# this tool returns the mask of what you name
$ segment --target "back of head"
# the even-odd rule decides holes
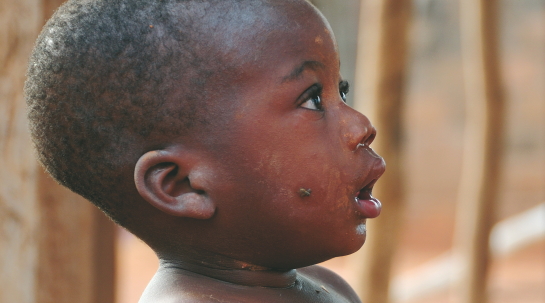
[[[229,69],[228,65],[215,55],[215,42],[208,38],[229,16],[221,14],[230,10],[251,9],[264,1],[234,0],[230,1],[212,0],[166,0],[158,1],[136,0],[88,0],[84,1],[69,1],[60,8],[46,25],[38,39],[29,64],[28,79],[25,87],[32,137],[37,149],[39,158],[48,172],[59,182],[94,203],[122,225],[128,216],[126,201],[129,193],[119,188],[134,188],[132,177],[135,162],[143,153],[163,146],[169,140],[205,130],[211,122],[203,104],[213,92],[211,80],[218,71]]]

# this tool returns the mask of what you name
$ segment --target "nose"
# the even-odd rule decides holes
[[[370,120],[364,115],[351,108],[351,118],[348,122],[347,128],[347,132],[344,136],[347,142],[348,148],[353,151],[357,149],[360,145],[369,146],[373,142],[376,136],[376,131],[375,127],[371,124]]]

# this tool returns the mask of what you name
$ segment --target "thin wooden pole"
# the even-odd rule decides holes
[[[373,194],[383,202],[383,211],[379,218],[368,221],[368,239],[361,252],[356,255],[359,272],[356,290],[364,302],[385,303],[389,301],[388,295],[391,265],[391,261],[397,244],[404,203],[403,174],[402,164],[403,142],[402,120],[403,113],[405,73],[407,62],[407,36],[410,19],[411,2],[407,0],[377,0],[373,1],[361,1],[360,44],[358,48],[358,59],[356,75],[355,108],[369,115],[378,132],[377,138],[373,145],[375,150],[384,157],[387,163],[387,171],[375,187]]]
[[[35,175],[36,165],[27,129],[26,110],[23,94],[23,84],[25,80],[26,64],[30,51],[39,32],[42,20],[40,6],[37,0],[1,0],[0,5],[0,168],[0,302],[14,302],[29,303],[34,302],[35,269],[37,265],[38,244],[35,237],[36,231],[39,227],[39,219],[35,201]]]
[[[114,265],[114,230],[113,223],[88,202],[54,182],[35,161],[27,127],[26,108],[22,92],[29,55],[41,27],[57,6],[64,1],[54,0],[5,0],[0,3],[0,148],[0,252],[0,302],[41,303],[66,303],[71,302],[94,303],[112,303],[114,299],[113,283]]]
[[[39,222],[40,226],[37,236],[38,244],[36,282],[35,280],[36,303],[67,303],[71,302],[92,303],[113,303],[115,291],[114,286],[114,225],[106,216],[90,203],[81,197],[58,185],[52,178],[39,168],[37,175],[37,199],[40,218]]]
[[[37,233],[37,237],[39,250],[37,256],[38,262],[35,285],[36,293],[35,303],[73,302],[94,303],[93,296],[94,263],[93,248],[94,209],[92,205],[80,197],[59,186],[52,178],[39,168],[37,175],[37,203],[40,216],[40,227]]]
[[[498,33],[497,24],[499,9],[497,0],[461,0],[461,29],[464,78],[466,93],[466,125],[464,159],[459,196],[455,242],[454,246],[462,265],[461,281],[456,292],[464,303],[487,303],[486,289],[487,273],[489,261],[488,238],[495,218],[494,213],[498,196],[503,137],[504,106],[500,73],[498,46]]]

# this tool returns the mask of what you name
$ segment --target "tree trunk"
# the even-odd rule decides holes
[[[460,284],[456,292],[464,303],[486,303],[486,285],[489,256],[488,242],[490,231],[495,219],[494,212],[496,201],[498,197],[501,157],[502,155],[504,108],[499,67],[497,22],[498,18],[498,0],[462,0],[461,5],[461,35],[465,86],[466,92],[466,122],[464,160],[460,188],[455,241],[454,245],[463,266]]]
[[[373,146],[376,151],[385,158],[387,165],[386,172],[376,185],[373,194],[383,202],[382,214],[376,219],[368,220],[368,239],[361,252],[355,255],[359,274],[356,291],[360,294],[363,302],[384,303],[388,302],[389,283],[392,257],[397,244],[404,203],[403,172],[402,167],[403,139],[402,124],[405,74],[407,58],[407,34],[409,26],[411,2],[407,0],[378,0],[374,1],[363,1],[361,8],[360,31],[356,77],[357,82],[355,108],[369,116],[377,129],[377,138]]]

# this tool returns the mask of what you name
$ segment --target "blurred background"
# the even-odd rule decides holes
[[[464,156],[466,109],[460,25],[460,0],[415,0],[410,3],[410,21],[408,26],[402,120],[402,142],[403,200],[398,234],[391,261],[389,290],[391,302],[437,303],[457,303],[456,290],[450,281],[456,266],[448,262],[455,240],[456,227],[460,224],[459,196]],[[503,153],[497,198],[495,202],[493,235],[504,238],[495,242],[514,243],[507,248],[492,249],[486,292],[491,303],[544,303],[545,299],[545,188],[545,0],[503,0],[498,2],[499,63],[505,105]],[[23,105],[12,105],[24,102],[15,88],[22,88],[24,61],[38,32],[41,14],[46,15],[52,8],[46,5],[36,11],[31,0],[20,1],[0,0],[0,69],[0,147],[3,151],[1,162],[6,170],[21,171],[15,179],[2,172],[0,189],[0,282],[11,280],[15,282],[0,283],[0,302],[65,302],[50,295],[50,301],[40,301],[35,279],[42,246],[30,244],[40,238],[37,234],[44,219],[40,207],[21,205],[18,200],[30,201],[36,198],[23,193],[25,187],[19,183],[36,182],[39,168],[25,166],[32,158],[27,140],[15,145],[16,136],[26,136]],[[113,292],[117,303],[135,303],[157,268],[157,259],[148,247],[129,233],[117,227],[110,234],[116,238],[109,257],[115,273]],[[361,48],[372,47],[365,42],[366,21],[360,19],[360,11],[377,0],[317,0],[312,2],[320,8],[329,20],[338,39],[343,73],[357,94],[358,87],[364,87],[357,75],[358,56],[362,56]],[[359,289],[358,259],[363,255],[359,254],[337,258],[324,263]],[[65,230],[81,230],[81,223],[93,230],[88,235],[96,236],[99,229],[83,219]],[[384,235],[370,225],[368,232],[368,242]],[[32,30],[25,31],[16,25],[36,19]],[[71,241],[65,238],[50,242],[59,250]],[[90,257],[87,265],[90,269],[100,253]],[[22,58],[14,59],[14,50],[23,49]],[[17,281],[29,287],[9,286]],[[19,133],[10,128],[15,123],[20,128]],[[91,210],[85,208],[77,211],[85,214]],[[22,275],[23,267],[33,267]],[[57,295],[71,291],[58,289]],[[72,196],[62,196],[68,200],[78,199]],[[89,302],[107,302],[91,298]],[[349,103],[355,103],[352,92]],[[52,233],[60,226],[53,224]],[[29,37],[23,44],[22,35]],[[110,281],[107,277],[96,280]],[[390,202],[382,199],[385,206]]]

